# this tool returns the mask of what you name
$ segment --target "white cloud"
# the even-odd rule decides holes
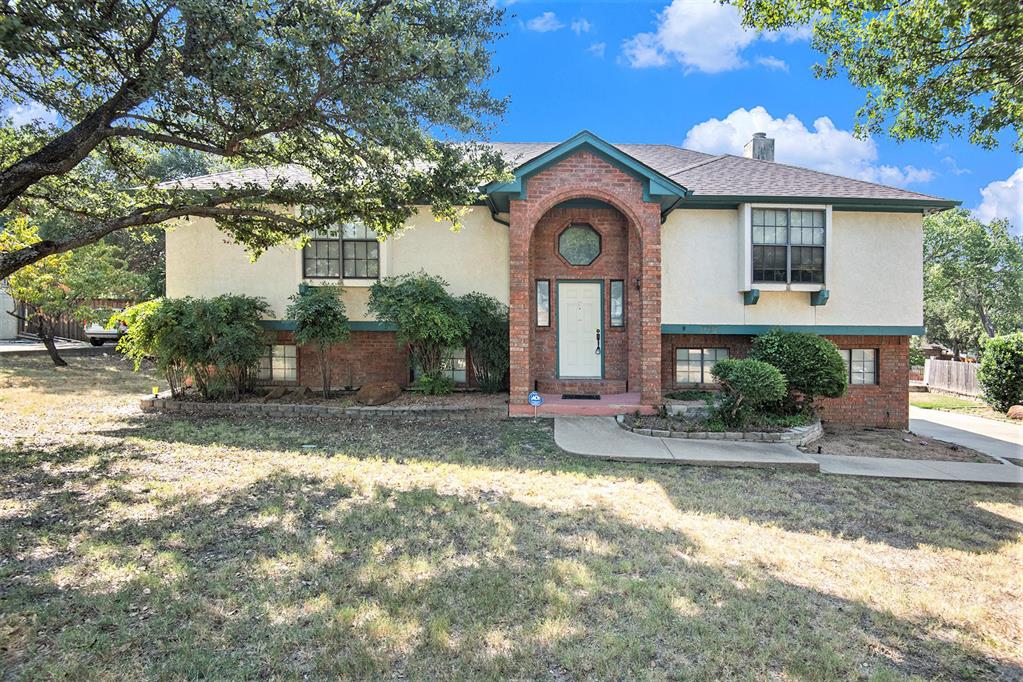
[[[582,18],[571,22],[571,30],[578,35],[589,32],[592,27],[586,18]]]
[[[606,47],[606,43],[602,42],[597,42],[592,44],[587,48],[587,52],[599,58],[603,58],[605,54]]]
[[[773,70],[780,70],[786,72],[790,71],[787,64],[784,60],[771,56],[763,56],[761,57],[757,57],[755,61],[759,64]]]
[[[809,38],[813,30],[808,26],[794,27],[764,34],[742,28],[738,11],[733,5],[714,2],[692,2],[688,0],[673,0],[671,4],[658,14],[656,31],[637,34],[624,42],[622,47],[624,59],[634,68],[655,67],[677,62],[688,72],[716,73],[746,67],[748,63],[741,53],[760,38],[773,42],[780,40],[792,42]],[[771,68],[781,68],[782,62],[772,56],[755,60]]]
[[[741,155],[745,144],[755,132],[763,132],[776,140],[776,161],[814,169],[838,175],[887,184],[902,185],[927,182],[935,176],[933,171],[910,166],[876,165],[878,154],[876,144],[870,139],[858,139],[851,131],[838,129],[829,117],[820,117],[813,121],[811,131],[796,115],[790,114],[783,118],[775,118],[761,105],[748,110],[744,108],[737,109],[721,120],[713,118],[693,126],[687,133],[683,146],[708,153]]]
[[[966,174],[971,174],[973,170],[959,167],[955,158],[950,156],[945,156],[940,161],[947,167],[948,171],[954,175],[959,176]]]
[[[658,26],[655,32],[638,34],[623,43],[623,53],[633,67],[661,66],[675,60],[689,70],[713,73],[735,69],[746,65],[740,52],[757,39],[757,34],[740,26],[738,11],[734,6],[711,3],[689,3],[684,0],[675,0],[658,15]]]
[[[551,11],[547,11],[538,16],[531,19],[526,23],[526,28],[531,31],[540,32],[549,32],[559,30],[565,26],[557,17],[555,13]]]
[[[980,190],[982,198],[981,204],[974,211],[978,219],[986,223],[999,218],[1007,218],[1013,226],[1017,234],[1023,231],[1023,167],[1020,167],[1006,180],[993,181]]]
[[[36,102],[31,102],[27,104],[16,104],[5,109],[2,115],[11,119],[14,126],[21,126],[29,123],[34,120],[39,119],[46,123],[55,123],[57,117],[55,112]]]

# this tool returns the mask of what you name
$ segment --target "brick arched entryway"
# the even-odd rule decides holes
[[[510,291],[511,399],[514,404],[525,404],[527,396],[537,382],[555,377],[538,376],[538,371],[549,372],[549,367],[535,367],[531,345],[535,320],[534,282],[531,258],[531,245],[538,222],[559,206],[576,199],[596,200],[611,207],[623,217],[630,232],[638,237],[637,261],[639,305],[631,309],[628,353],[631,366],[634,361],[638,370],[631,373],[630,390],[639,390],[643,403],[656,404],[661,398],[660,365],[661,344],[660,333],[661,298],[660,285],[660,204],[644,200],[643,186],[640,181],[594,153],[580,150],[529,177],[524,199],[513,199],[510,203]],[[634,292],[634,280],[626,285]]]

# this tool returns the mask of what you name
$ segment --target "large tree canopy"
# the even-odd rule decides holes
[[[867,90],[866,102],[858,113],[858,130],[862,133],[886,131],[897,139],[923,138],[934,141],[947,132],[957,135],[967,131],[970,141],[987,148],[997,146],[996,133],[1010,127],[1017,133],[1016,149],[1023,152],[1023,11],[1019,0],[741,0],[724,0],[739,6],[744,25],[763,31],[813,24],[813,46],[827,57],[823,64],[815,65],[815,75],[829,78],[844,70],[853,84]]]
[[[1023,238],[1011,235],[1006,220],[998,220],[986,225],[977,220],[966,209],[957,209],[926,217],[924,224],[924,268],[925,322],[928,339],[948,345],[957,353],[962,350],[977,352],[981,335],[991,337],[1023,330]]]
[[[489,0],[231,0],[225,3],[202,0],[22,0],[0,3],[0,95],[10,101],[39,104],[58,114],[58,124],[0,125],[0,214],[30,214],[39,223],[59,223],[62,228],[35,244],[0,253],[0,278],[45,256],[91,243],[116,230],[148,225],[185,216],[209,216],[255,253],[283,240],[342,220],[361,219],[383,236],[400,230],[415,204],[431,203],[437,215],[457,221],[457,208],[478,200],[478,187],[501,172],[498,158],[478,145],[446,143],[445,139],[482,137],[505,103],[491,96],[485,84],[491,73],[489,46],[502,15]],[[165,188],[152,171],[154,159],[174,149],[194,150],[237,166],[301,167],[301,173],[268,173],[269,182],[241,181],[200,191]],[[272,210],[271,206],[313,206],[299,215]]]

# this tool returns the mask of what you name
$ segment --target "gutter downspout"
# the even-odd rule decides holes
[[[485,201],[490,211],[493,220],[497,222],[506,226],[510,226],[510,221],[506,221],[498,217],[498,212],[497,208],[492,199],[490,195],[488,194]]]

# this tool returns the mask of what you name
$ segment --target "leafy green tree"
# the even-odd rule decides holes
[[[292,302],[287,311],[288,317],[296,322],[294,337],[297,343],[304,345],[313,345],[317,347],[319,367],[321,374],[323,397],[329,398],[331,386],[331,367],[327,352],[330,347],[344,342],[350,337],[351,329],[345,306],[342,300],[343,289],[338,286],[306,287],[290,298]]]
[[[937,140],[945,133],[959,135],[967,131],[970,141],[989,149],[997,145],[997,134],[1008,127],[1016,131],[1015,150],[1023,150],[1023,17],[1019,0],[906,0],[902,2],[880,2],[876,0],[727,0],[739,8],[744,25],[761,31],[808,25],[813,25],[813,46],[825,56],[824,62],[813,67],[816,77],[831,78],[844,70],[853,84],[867,91],[866,101],[857,114],[860,133],[886,131],[895,138]]]
[[[748,358],[769,363],[778,369],[787,380],[789,392],[785,407],[790,411],[812,409],[814,400],[819,396],[833,398],[843,396],[847,387],[847,371],[842,357],[834,343],[815,334],[783,331],[776,329],[753,339]]]
[[[13,298],[26,304],[27,314],[23,321],[37,325],[39,335],[55,366],[67,366],[66,362],[60,357],[54,341],[57,325],[63,318],[78,321],[104,320],[110,314],[93,307],[92,299],[109,298],[134,298],[145,285],[140,277],[123,269],[118,249],[104,244],[96,244],[70,253],[60,253],[38,261],[14,273],[7,279],[6,287]],[[23,215],[9,222],[0,234],[0,250],[17,248],[38,240],[38,229]]]
[[[982,387],[984,399],[996,409],[1006,413],[1012,405],[1023,404],[1023,332],[1018,332],[986,339],[983,345],[978,373],[978,379]]]
[[[510,364],[508,307],[488,295],[473,292],[460,297],[459,301],[469,328],[466,343],[476,383],[483,392],[496,393],[505,387]]]
[[[928,339],[950,346],[957,355],[962,350],[977,351],[980,337],[991,337],[1023,328],[1023,238],[1010,234],[1007,220],[997,220],[985,225],[963,208],[928,216],[924,221],[924,275],[925,321]]]
[[[41,258],[89,244],[115,231],[157,224],[186,216],[208,216],[256,255],[272,245],[339,222],[359,220],[384,236],[400,231],[417,204],[431,204],[435,215],[458,222],[461,208],[479,199],[478,187],[501,174],[498,155],[473,143],[454,144],[448,139],[481,137],[505,106],[484,87],[492,72],[489,48],[503,15],[490,0],[353,0],[334,2],[307,0],[226,3],[197,0],[114,0],[97,4],[75,0],[26,0],[5,5],[0,14],[0,97],[19,103],[38,103],[58,115],[54,124],[0,125],[0,211],[60,216],[66,228],[62,235],[0,252],[0,279]],[[174,149],[190,149],[237,165],[265,169],[264,177],[197,190],[161,185],[150,172],[155,159]],[[319,208],[296,216],[271,207],[295,205]]]
[[[451,390],[450,381],[442,381],[441,368],[444,349],[465,345],[470,330],[470,326],[458,301],[446,291],[447,282],[442,278],[420,272],[387,278],[376,283],[371,288],[368,309],[381,321],[396,325],[398,340],[406,345],[413,362],[420,372],[419,386],[429,393],[445,393]]]

